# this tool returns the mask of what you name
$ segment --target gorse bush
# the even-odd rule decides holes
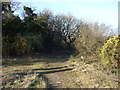
[[[16,40],[16,42],[14,42],[14,46],[16,54],[17,55],[19,55],[24,54],[29,52],[30,48],[30,46],[28,42],[28,38],[24,36],[18,36]]]
[[[43,40],[40,34],[30,35],[32,34],[28,35],[24,36],[24,35],[17,34],[15,38],[14,36],[14,40],[9,37],[11,36],[5,36],[7,37],[3,36],[3,51],[2,49],[3,53],[3,56],[7,57],[10,56],[21,55],[26,54],[31,52],[35,52],[36,51],[37,53],[37,50],[42,50],[43,48],[43,44],[42,46]]]
[[[111,38],[108,40],[107,41],[104,45],[104,46],[101,47],[100,52],[100,56],[102,59],[102,64],[106,66],[113,66],[111,65],[116,66],[118,62],[119,59],[120,61],[120,35],[116,36],[113,36],[115,37]]]

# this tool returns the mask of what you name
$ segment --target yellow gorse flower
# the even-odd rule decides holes
[[[108,40],[107,41],[101,48],[100,50],[101,50],[100,56],[102,59],[102,63],[105,64],[116,64],[118,60],[119,58],[120,60],[120,34],[119,36],[115,36],[112,38],[111,38]]]

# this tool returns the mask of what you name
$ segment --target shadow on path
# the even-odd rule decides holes
[[[63,66],[65,67],[60,67],[50,68],[46,68],[34,69],[30,72],[24,73],[15,73],[12,75],[25,75],[37,73],[40,74],[47,74],[59,72],[68,71],[73,70],[73,68],[66,68],[69,66]],[[48,71],[41,71],[43,72],[37,70],[50,70]],[[59,69],[57,70],[52,70],[54,69]]]
[[[11,74],[16,76],[17,75],[24,77],[25,75],[38,74],[38,76],[41,76],[45,81],[49,89],[50,88],[56,88],[56,86],[50,84],[49,82],[49,78],[47,78],[46,74],[56,73],[59,72],[63,72],[73,70],[73,68],[69,68],[68,66],[62,66],[64,67],[60,67],[48,68],[39,68],[31,70],[24,72],[15,73]]]
[[[47,70],[58,69],[67,68],[69,66],[63,66],[65,67],[61,67],[49,68],[42,68],[34,69],[31,71],[40,70]]]
[[[39,72],[42,74],[47,74],[59,72],[68,71],[73,70],[70,68],[66,68],[68,69],[56,70],[51,71]]]

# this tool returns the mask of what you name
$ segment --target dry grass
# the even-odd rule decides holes
[[[77,77],[76,82],[77,83],[81,84],[81,86],[80,84],[81,88],[87,88],[85,87],[90,88],[118,88],[118,81],[119,83],[118,77],[118,73],[114,74],[113,72],[112,74],[110,70],[106,71],[100,64],[100,63],[93,60],[94,61],[90,60],[88,61],[79,59],[78,57],[77,59],[72,62],[72,61],[68,63],[71,63],[75,65],[75,69],[73,71],[80,77]]]
[[[41,56],[43,57],[35,58],[27,58],[19,59],[21,58],[15,59],[6,59],[3,61],[3,65],[4,64],[2,68],[3,74],[2,73],[3,84],[3,88],[45,88],[49,87],[58,88],[117,88],[118,86],[118,74],[114,74],[109,72],[109,71],[104,70],[104,69],[97,61],[96,63],[96,59],[91,57],[85,59],[75,58],[71,56],[72,57],[68,58],[63,56]],[[66,60],[69,59],[69,61]]]
[[[39,85],[39,88],[44,88],[46,87],[44,83],[46,82],[42,79],[42,75],[41,77],[39,76],[38,78],[39,73],[36,73],[32,71],[32,69],[41,68],[45,68],[46,66],[45,62],[35,62],[33,61],[36,61],[36,59],[31,59],[25,58],[27,59],[23,58],[25,59],[7,59],[3,61],[2,72],[3,70],[2,74],[3,86],[3,88],[26,88],[31,87],[31,83],[35,82],[36,79],[36,81],[38,80],[42,82],[38,84],[40,85],[37,84],[37,88]],[[39,61],[41,60],[39,58],[39,60],[37,59]],[[35,85],[34,87],[36,87]]]

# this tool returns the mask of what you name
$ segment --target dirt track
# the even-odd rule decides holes
[[[63,56],[59,56],[53,57],[52,56],[50,57],[37,59],[31,58],[33,59],[28,60],[30,62],[25,63],[23,59],[24,64],[18,65],[17,66],[12,64],[12,66],[6,65],[8,66],[3,66],[3,83],[4,83],[6,87],[10,87],[15,88],[13,87],[22,88],[26,88],[30,86],[32,82],[33,83],[37,81],[33,80],[39,75],[40,75],[44,76],[49,88],[117,88],[118,86],[118,79],[117,75],[110,74],[102,70],[97,63],[92,63],[88,64],[80,61],[81,60],[76,60],[75,62],[71,61],[67,61],[68,58]],[[46,86],[44,82],[42,82],[42,83],[44,87]],[[19,83],[23,82],[22,83],[22,84]],[[27,62],[27,59],[25,59],[26,60]],[[21,60],[20,62],[22,62]],[[38,83],[40,83],[39,81]],[[12,76],[9,76],[10,75]],[[11,78],[13,79],[10,79]]]

